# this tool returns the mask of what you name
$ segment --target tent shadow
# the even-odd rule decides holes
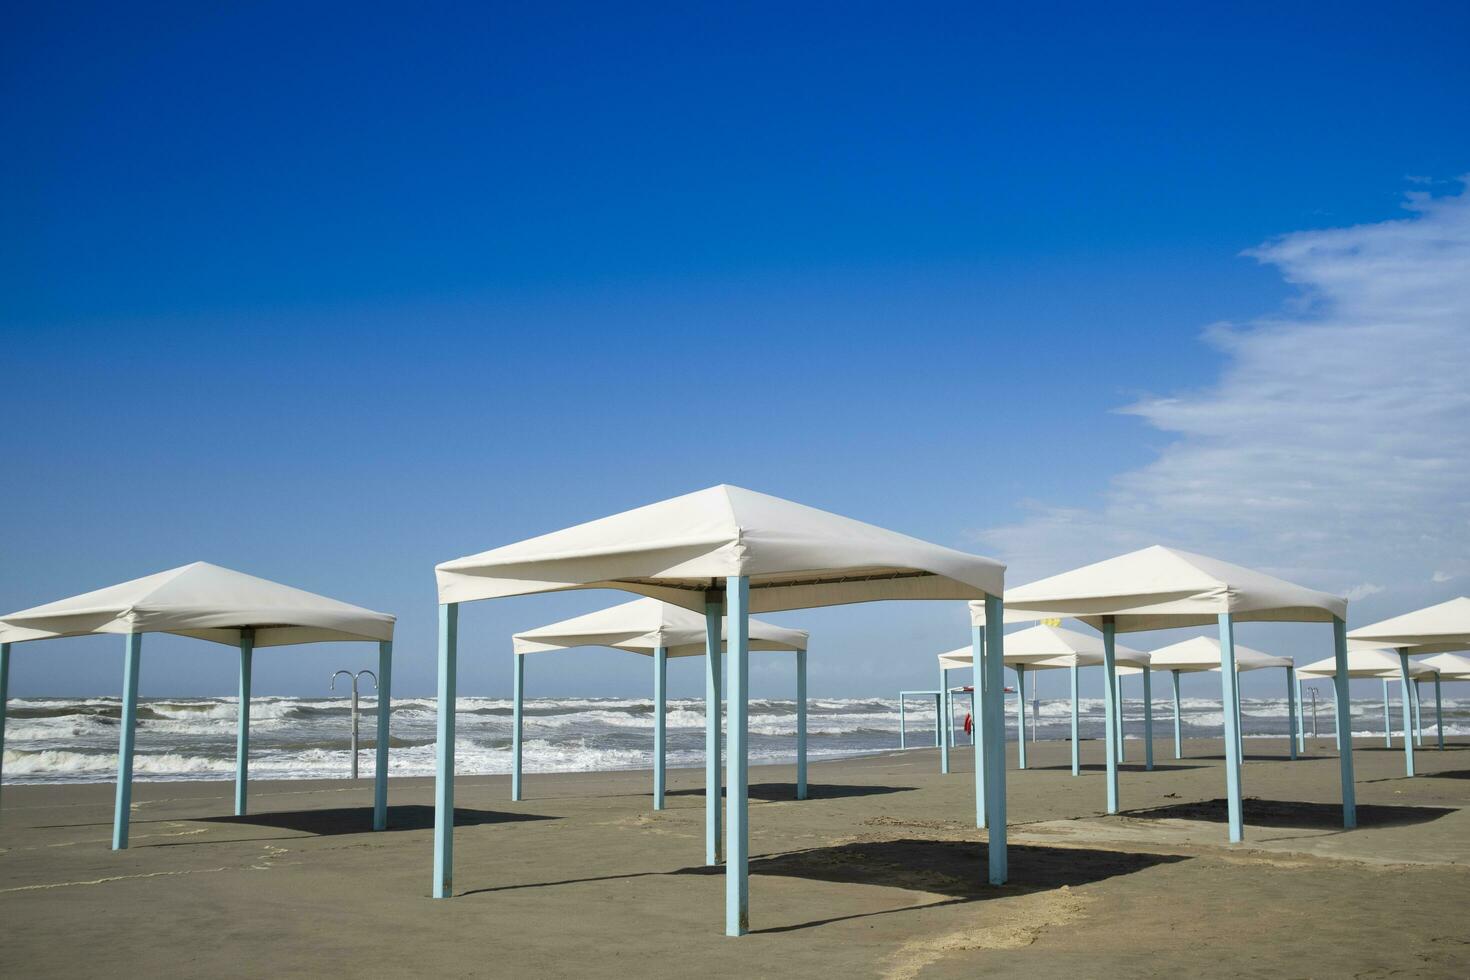
[[[1178,762],[1172,760],[1168,762],[1156,762],[1153,771],[1178,771],[1209,768],[1211,767]],[[1027,771],[1035,770],[1040,771],[1071,771],[1071,764],[1067,764],[1043,766],[1028,766]],[[1106,772],[1107,768],[1106,763],[1084,763],[1079,766],[1081,772]],[[1144,772],[1148,771],[1144,764],[1132,763],[1123,763],[1118,766],[1119,772]]]
[[[1430,778],[1465,779],[1470,779],[1470,769],[1464,769],[1460,770],[1452,770],[1439,772],[1425,773],[1420,775]]]
[[[868,785],[851,785],[816,783],[808,783],[808,800],[853,798],[912,791],[917,788],[910,786]],[[755,783],[748,786],[748,797],[767,802],[796,801],[796,788],[794,783]],[[704,796],[704,791],[701,787],[667,791],[666,796]]]
[[[899,839],[819,847],[750,859],[750,874],[790,877],[825,882],[884,886],[932,894],[948,899],[904,908],[827,918],[752,931],[773,933],[788,932],[847,920],[942,905],[998,899],[1083,885],[1188,860],[1189,856],[1011,844],[1008,849],[1010,883],[998,889],[986,883],[988,846],[982,842],[921,839]],[[723,868],[690,867],[674,874],[723,875]]]
[[[281,811],[193,818],[193,822],[260,826],[322,836],[372,833],[372,810],[369,806],[291,811]],[[559,819],[555,817],[537,814],[457,808],[454,812],[455,827]],[[429,829],[434,826],[434,807],[427,805],[389,806],[387,831],[407,831]]]
[[[1342,809],[1340,804],[1295,802],[1246,798],[1243,802],[1243,821],[1246,825],[1283,828],[1342,830]],[[1402,826],[1427,822],[1455,812],[1454,808],[1425,806],[1358,804],[1356,809],[1358,827]],[[1175,819],[1227,823],[1229,806],[1224,798],[1210,800],[1187,802],[1123,812],[1122,816],[1145,819]]]

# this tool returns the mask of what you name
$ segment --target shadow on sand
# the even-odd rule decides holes
[[[1178,771],[1209,768],[1209,766],[1184,763],[1172,761],[1166,762],[1156,762],[1153,771],[1157,772],[1168,771]],[[1079,768],[1083,772],[1105,773],[1107,769],[1106,763],[1082,763]],[[1141,763],[1123,763],[1118,766],[1119,772],[1147,772],[1147,767]],[[1028,766],[1028,770],[1047,771],[1071,771],[1070,763],[1060,765],[1038,766]]]
[[[372,833],[372,807],[355,807],[272,812],[192,818],[191,822],[247,825],[282,829],[320,836]],[[559,819],[555,817],[538,814],[456,808],[454,814],[455,827]],[[427,805],[403,805],[388,807],[388,831],[430,830],[434,823],[434,807]]]
[[[1245,798],[1243,802],[1243,822],[1247,825],[1284,828],[1342,830],[1342,809],[1340,804],[1294,802]],[[1358,827],[1380,827],[1409,825],[1431,821],[1456,811],[1446,807],[1357,804]],[[1226,823],[1228,819],[1227,801],[1223,798],[1204,801],[1186,802],[1164,806],[1123,812],[1123,816],[1146,819],[1178,819]]]
[[[808,783],[808,800],[853,798],[912,791],[917,788],[910,786],[867,785],[852,785]],[[768,802],[793,801],[797,798],[795,783],[771,783],[752,783],[748,787],[748,798]],[[667,791],[666,795],[672,797],[694,796],[701,797],[705,794],[701,787]]]

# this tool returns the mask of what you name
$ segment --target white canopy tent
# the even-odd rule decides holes
[[[748,798],[747,767],[749,617],[751,613],[886,599],[989,599],[998,620],[1004,581],[1004,565],[809,507],[724,484],[443,564],[436,568],[440,604],[438,772],[433,893],[436,898],[452,895],[453,746],[458,604],[465,601],[582,588],[613,588],[655,598],[705,614],[709,639],[718,634],[721,614],[728,616],[729,673],[726,850],[726,933],[739,936],[748,930]],[[988,781],[993,828],[989,851],[991,881],[998,884],[1006,880],[1003,776]],[[721,654],[718,641],[707,642],[707,685],[718,702]],[[997,622],[994,640],[997,656],[1004,648]],[[1000,675],[999,657],[985,668]]]
[[[701,614],[651,598],[642,598],[517,634],[513,636],[514,684],[512,800],[522,800],[522,744],[525,655],[588,646],[611,647],[654,659],[654,809],[663,810],[666,772],[666,670],[668,658],[702,656],[706,654],[706,620]],[[809,636],[806,631],[782,627],[752,618],[749,623],[749,648],[753,651],[793,651],[796,661],[797,799],[806,799],[806,652]],[[720,757],[719,725],[706,726],[707,804],[717,807],[720,795],[718,766]],[[706,842],[707,863],[718,864],[720,851],[718,835],[710,835]],[[706,702],[706,717],[719,718],[720,702]],[[722,623],[722,650],[727,628]]]
[[[374,829],[385,829],[393,617],[204,562],[195,563],[0,617],[0,757],[3,753],[4,711],[11,643],[94,634],[122,634],[125,638],[123,697],[113,849],[127,848],[142,633],[168,633],[235,646],[239,651],[239,715],[237,735],[236,815],[246,813],[250,697],[253,651],[257,648],[330,641],[375,641],[379,645],[377,757],[375,784]]]
[[[1071,754],[1073,776],[1080,773],[1078,726],[1078,668],[1103,665],[1103,651],[1100,637],[1046,624],[1041,624],[1006,635],[1004,663],[1016,671],[1018,698],[1018,768],[1027,769],[1025,714],[1026,673],[1030,671],[1068,668],[1071,674]],[[1141,673],[1144,677],[1146,704],[1149,691],[1149,654],[1121,646],[1116,646],[1118,674]],[[974,656],[972,648],[962,648],[939,655],[942,681],[947,670],[971,665]],[[1145,710],[1145,740],[1151,746],[1152,727],[1151,712]],[[1152,768],[1151,747],[1146,751],[1147,767]]]
[[[1414,687],[1420,679],[1435,679],[1437,696],[1439,691],[1438,671],[1422,662],[1410,661],[1401,651],[1355,648],[1348,651],[1346,677],[1352,679],[1377,678],[1382,680],[1383,691],[1385,747],[1392,747],[1389,689],[1389,680],[1398,680],[1402,683],[1403,728],[1406,745],[1406,775],[1414,776],[1413,749],[1414,734],[1420,729]],[[1323,659],[1301,668],[1300,673],[1303,678],[1337,678],[1339,665],[1332,659]],[[1351,726],[1337,728],[1337,743],[1341,751],[1343,732],[1351,733]],[[1442,711],[1440,711],[1440,738],[1442,746]],[[1334,695],[1341,689],[1335,686]]]
[[[1333,622],[1337,656],[1346,658],[1345,600],[1218,560],[1157,545],[1027,584],[1008,593],[1005,608],[1047,617],[1075,617],[1103,631],[1108,688],[1106,704],[1110,736],[1118,706],[1114,688],[1115,634],[1218,623],[1223,653],[1221,674],[1226,728],[1226,762],[1230,841],[1243,839],[1239,744],[1236,735],[1238,696],[1234,635],[1235,623],[1254,621]],[[1351,751],[1340,752],[1344,826],[1356,826]],[[1114,753],[1109,744],[1108,813],[1118,813],[1118,777]],[[1347,696],[1343,692],[1338,708],[1341,712]]]
[[[1219,640],[1208,637],[1196,637],[1155,650],[1152,654],[1154,669],[1171,671],[1174,708],[1174,746],[1176,759],[1182,758],[1180,674],[1192,672],[1219,671],[1223,658]],[[1275,656],[1236,643],[1234,650],[1236,673],[1280,667],[1287,671],[1288,738],[1290,757],[1296,759],[1299,749],[1299,739],[1305,738],[1298,725],[1300,702],[1294,662],[1291,658]],[[1236,733],[1239,754],[1243,758],[1243,727],[1237,698]]]
[[[1370,646],[1391,647],[1397,651],[1399,659],[1399,676],[1406,698],[1412,698],[1417,705],[1417,687],[1410,679],[1409,656],[1425,654],[1444,654],[1470,649],[1470,598],[1458,597],[1451,600],[1353,630],[1348,635],[1351,642]],[[1443,750],[1442,688],[1440,673],[1434,676],[1439,749]],[[1414,747],[1406,738],[1405,752],[1408,775],[1414,775]],[[1416,722],[1416,731],[1423,730]]]
[[[1445,681],[1461,681],[1470,680],[1470,658],[1459,654],[1444,653],[1425,658],[1417,662],[1420,666],[1432,669]]]

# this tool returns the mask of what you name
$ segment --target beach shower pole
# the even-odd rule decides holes
[[[379,641],[379,655],[376,722],[374,816],[374,831],[387,830],[387,789],[390,737],[392,649],[392,640]]]
[[[359,677],[364,674],[373,678],[376,690],[378,686],[377,676],[370,670],[363,669],[355,673],[347,670],[339,670],[333,675],[330,687],[335,691],[335,681],[338,676],[345,674],[351,679],[351,763],[350,770],[352,780],[359,779]]]
[[[1118,701],[1119,688],[1116,682],[1115,625],[1114,617],[1106,615],[1103,619],[1103,653],[1105,677],[1104,685],[1105,701],[1105,743],[1107,786],[1107,813],[1117,814],[1119,789],[1118,770],[1119,757],[1117,743],[1120,731],[1116,721],[1120,708]]]
[[[655,649],[653,658],[655,671],[654,684],[654,773],[653,806],[655,810],[664,810],[665,800],[666,772],[666,709],[667,647],[660,646]]]
[[[1171,670],[1174,711],[1173,719],[1174,725],[1174,751],[1176,760],[1182,758],[1181,704],[1180,691],[1180,670]]]
[[[1077,776],[1080,772],[1078,717],[1078,691],[1079,669],[1074,656],[1074,663],[1069,667],[1070,681],[1071,709],[1071,753],[1072,775]]]
[[[1350,714],[1349,670],[1345,621],[1334,616],[1334,646],[1335,668],[1334,682],[1337,695],[1336,713],[1341,742],[1340,761],[1340,774],[1343,810],[1343,824],[1346,829],[1353,829],[1357,825]]]
[[[726,591],[729,664],[728,743],[726,806],[726,936],[746,935],[749,928],[748,864],[749,846],[748,813],[748,784],[749,612],[749,579],[745,576],[732,576],[727,579]]]
[[[1024,664],[1018,664],[1014,667],[1017,680],[1018,753],[1018,769],[1023,770],[1027,769],[1026,707],[1025,668]]]
[[[525,655],[513,651],[512,773],[511,800],[517,802],[523,800],[523,738],[525,666]]]
[[[240,629],[238,691],[236,783],[235,788],[235,815],[246,814],[249,747],[249,733],[253,650],[255,635],[253,627]]]
[[[1404,730],[1404,743],[1406,776],[1413,777],[1415,773],[1415,763],[1414,756],[1415,746],[1411,731],[1416,722],[1413,704],[1412,684],[1409,674],[1409,660],[1407,650],[1401,648],[1398,652],[1400,671],[1400,678],[1402,693],[1402,703]],[[1384,680],[1385,688],[1388,682]]]
[[[1233,634],[1234,621],[1231,613],[1219,613],[1223,711],[1226,757],[1228,832],[1229,842],[1236,843],[1243,839],[1243,820],[1240,781],[1240,765],[1241,745],[1239,740],[1238,681]]]
[[[446,898],[452,896],[452,865],[453,861],[455,725],[457,670],[458,603],[441,603],[439,607],[436,770],[433,898]]]
[[[1303,684],[1300,674],[1295,674],[1295,690],[1298,709],[1298,715],[1296,733],[1298,752],[1304,754],[1306,750],[1304,717],[1302,717],[1303,703]],[[1314,741],[1316,737],[1315,691],[1313,692],[1314,730]]]
[[[1151,668],[1145,665],[1143,669],[1144,725],[1145,755],[1146,772],[1154,770],[1153,745],[1152,709],[1151,684]]]
[[[808,798],[807,777],[807,651],[799,648],[796,652],[796,677],[797,775],[797,800],[804,800]]]
[[[121,721],[112,849],[119,850],[128,846],[135,730],[137,719],[137,694],[140,663],[141,634],[130,633],[125,636],[125,655]]]
[[[1296,699],[1297,692],[1294,666],[1288,666],[1286,670],[1287,684],[1288,736],[1289,756],[1291,760],[1296,760],[1298,754],[1297,743],[1297,734],[1299,706]]]
[[[706,864],[712,866],[719,864],[723,854],[720,807],[722,802],[721,751],[721,692],[723,643],[722,638],[723,594],[712,591],[705,594],[706,648],[705,705],[706,724],[705,737],[705,758]],[[901,720],[901,748],[903,739]]]

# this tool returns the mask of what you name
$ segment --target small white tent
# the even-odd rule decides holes
[[[1196,637],[1152,651],[1153,664],[1157,670],[1170,670],[1173,690],[1175,759],[1182,758],[1182,747],[1180,691],[1180,673],[1219,671],[1223,656],[1218,640],[1210,637]],[[1296,759],[1303,734],[1298,727],[1299,699],[1294,662],[1291,658],[1275,656],[1237,644],[1234,649],[1236,673],[1269,668],[1284,668],[1287,673],[1288,737],[1290,758]],[[1239,755],[1244,758],[1242,716],[1237,708],[1236,733]]]
[[[4,700],[11,643],[94,634],[125,635],[123,701],[113,842],[114,850],[127,847],[142,634],[153,632],[170,633],[239,647],[239,711],[235,813],[246,812],[250,692],[254,648],[327,641],[367,641],[379,643],[377,758],[373,828],[385,829],[393,617],[204,562],[194,563],[0,617],[0,756],[3,752]]]

